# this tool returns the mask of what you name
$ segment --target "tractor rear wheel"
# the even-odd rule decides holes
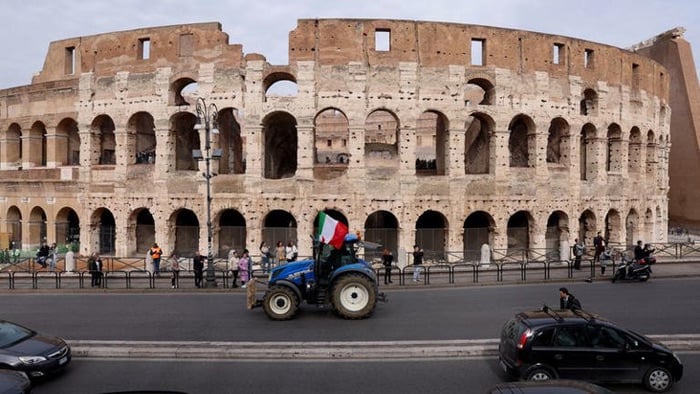
[[[299,308],[299,301],[294,291],[286,286],[272,286],[265,294],[263,301],[264,310],[267,316],[272,320],[288,320],[294,317]]]
[[[341,316],[346,319],[362,319],[368,317],[373,313],[377,299],[376,289],[370,279],[365,276],[357,274],[348,274],[337,279],[333,287],[332,296],[332,301],[335,311]]]

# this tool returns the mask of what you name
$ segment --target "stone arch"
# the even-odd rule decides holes
[[[510,132],[508,145],[509,147],[509,163],[510,167],[534,167],[530,160],[535,158],[534,149],[533,138],[535,131],[535,124],[529,116],[521,114],[514,117],[511,121],[508,128]]]
[[[495,86],[489,79],[482,77],[476,77],[468,80],[465,92],[465,104],[467,107],[473,104],[484,105],[493,105],[495,100]]]
[[[565,212],[558,210],[551,213],[548,218],[546,227],[545,236],[546,260],[564,260],[568,259],[570,255],[569,250],[569,217]]]
[[[581,214],[579,218],[578,239],[582,241],[587,244],[592,244],[592,240],[595,236],[597,232],[597,220],[595,214],[589,209],[585,209]]]
[[[595,171],[594,144],[597,130],[594,125],[590,123],[585,123],[581,130],[579,142],[580,176],[580,180],[589,180],[594,178]]]
[[[143,255],[156,242],[155,235],[156,234],[154,217],[148,208],[142,207],[133,211],[129,217],[128,230],[127,236],[129,241],[127,246],[128,248],[127,253],[130,255]]]
[[[22,164],[23,153],[22,132],[21,126],[17,123],[10,124],[5,132],[5,143],[0,148],[0,152],[2,155],[1,161],[7,164],[7,168],[20,168]]]
[[[189,76],[183,76],[177,78],[170,84],[169,97],[169,105],[178,106],[187,106],[192,105],[188,101],[183,94],[183,90],[188,86],[197,82]]]
[[[632,175],[638,176],[641,172],[643,160],[642,159],[642,140],[641,133],[640,129],[636,126],[631,128],[629,137],[628,158],[628,173]]]
[[[613,123],[608,126],[607,133],[606,160],[606,172],[622,173],[622,134],[620,126],[616,123]]]
[[[280,241],[284,246],[290,241],[297,242],[297,222],[293,215],[288,211],[276,209],[269,212],[263,219],[262,236],[262,240],[268,243],[273,251]]]
[[[35,205],[30,212],[28,225],[29,237],[29,248],[38,248],[43,243],[47,243],[47,217],[43,208]]]
[[[316,170],[315,173],[319,178],[325,179],[334,178],[345,173],[347,169],[349,152],[348,144],[349,140],[349,122],[347,117],[341,110],[331,107],[319,111],[314,120],[314,162]]]
[[[95,251],[102,255],[115,255],[116,226],[116,222],[112,212],[107,208],[103,207],[95,210],[91,216],[90,221],[90,226],[91,236],[88,238],[91,239],[93,244],[86,246],[87,253],[92,253]]]
[[[569,135],[570,131],[568,122],[564,119],[560,117],[552,119],[548,132],[548,140],[546,154],[546,161],[547,163],[568,165],[570,156]]]
[[[55,151],[55,159],[58,165],[76,166],[80,165],[80,138],[77,120],[70,118],[63,118],[58,124],[56,128]]]
[[[297,120],[292,115],[286,112],[278,111],[267,115],[262,121],[264,142],[264,177],[268,179],[279,179],[292,177],[296,174],[298,159],[297,155],[298,149]]]
[[[364,225],[364,234],[363,238],[368,241],[380,244],[385,248],[392,252],[396,256],[398,256],[399,240],[399,223],[397,217],[391,212],[383,210],[378,210],[367,216]],[[377,251],[375,257],[379,257],[382,251]],[[367,258],[368,251],[365,252]]]
[[[26,136],[23,133],[22,138],[23,142],[22,149],[24,149],[22,157],[23,161],[22,165],[28,168],[37,167],[45,167],[47,163],[47,132],[45,124],[40,121],[35,121]]]
[[[105,165],[112,165],[116,164],[116,151],[115,126],[114,122],[110,116],[104,114],[96,117],[91,124],[91,132],[95,137],[92,141],[90,148],[93,153],[90,165],[102,164]]]
[[[653,175],[656,170],[656,165],[658,161],[657,150],[658,147],[654,131],[649,129],[647,132],[646,157],[645,163],[647,175]]]
[[[605,226],[603,236],[607,243],[615,244],[619,244],[624,241],[623,226],[622,218],[620,212],[614,209],[610,209],[607,214],[605,218]]]
[[[128,158],[127,163],[146,164],[154,164],[156,159],[156,148],[157,142],[154,118],[150,113],[142,111],[134,114],[130,117],[127,123],[127,134],[130,136],[127,139],[126,153]]]
[[[639,237],[641,233],[640,230],[641,225],[639,215],[637,211],[633,207],[628,213],[625,222],[626,226],[625,239],[625,245],[628,246],[635,245],[636,241]]]
[[[196,121],[196,116],[188,112],[179,112],[170,117],[170,130],[174,144],[174,167],[176,171],[192,171],[198,169],[198,164],[193,155],[193,150],[202,150],[199,133],[194,128]]]
[[[399,156],[398,147],[400,123],[398,117],[392,112],[386,109],[376,109],[369,113],[365,121],[365,133],[364,150],[366,167],[369,176],[378,176],[380,170],[383,176],[387,177],[391,177],[399,167]]]
[[[425,252],[426,259],[445,259],[446,242],[448,238],[449,224],[444,214],[433,210],[427,210],[420,215],[416,222],[415,227],[416,231],[415,244],[421,247]]]
[[[438,111],[433,110],[429,110],[422,113],[419,117],[416,122],[415,136],[416,150],[415,170],[417,175],[445,175],[448,149],[449,143],[448,138],[449,122],[444,114]]]
[[[588,88],[583,91],[583,97],[580,102],[580,114],[586,116],[596,116],[598,111],[598,93],[594,89]]]
[[[467,260],[479,261],[481,256],[481,249],[482,245],[487,244],[493,249],[494,239],[495,220],[488,212],[482,211],[475,211],[466,218],[463,225],[463,241],[464,259]]]
[[[76,211],[68,206],[60,209],[56,215],[55,222],[55,242],[60,245],[80,244],[80,219]]]
[[[293,74],[285,71],[273,71],[266,75],[263,80],[263,89],[266,99],[273,96],[298,96],[298,86],[296,78]]]
[[[22,214],[19,208],[13,205],[9,207],[7,211],[6,222],[6,230],[9,234],[10,249],[23,249],[22,234]]]
[[[507,255],[518,258],[525,257],[520,253],[527,251],[530,247],[532,235],[531,233],[533,226],[534,220],[530,212],[520,210],[509,217],[507,227],[507,246],[508,250]]]
[[[218,216],[218,252],[219,256],[228,256],[230,249],[241,250],[247,247],[246,241],[247,237],[246,221],[243,215],[237,209],[223,209]]]
[[[179,256],[193,256],[196,251],[200,251],[200,222],[197,216],[191,209],[181,208],[173,212],[169,220],[170,223],[174,224],[174,242],[171,244],[172,248],[172,253],[164,252],[167,254],[176,254]],[[208,251],[201,254],[208,255]],[[212,254],[216,257],[213,250]]]
[[[495,122],[491,117],[483,113],[473,113],[467,121],[465,139],[465,174],[488,174],[490,170],[490,166],[491,136],[495,127]]]
[[[224,108],[218,112],[217,121],[219,133],[212,136],[214,142],[218,142],[218,145],[222,152],[222,156],[218,161],[218,174],[242,174],[246,172],[245,142],[241,134],[241,126],[237,119],[238,109],[234,108]]]

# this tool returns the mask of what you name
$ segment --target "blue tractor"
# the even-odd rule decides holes
[[[267,288],[261,300],[257,298],[255,282],[251,280],[248,289],[248,309],[262,306],[267,316],[273,320],[289,320],[295,316],[302,302],[312,305],[329,306],[340,316],[346,319],[362,319],[371,316],[378,301],[386,301],[385,295],[379,292],[376,271],[364,260],[357,257],[357,250],[362,242],[355,234],[346,234],[342,248],[336,249],[329,245],[316,242],[314,246],[314,258],[284,264],[273,269],[270,274]]]

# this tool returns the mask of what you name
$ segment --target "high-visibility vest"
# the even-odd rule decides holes
[[[153,259],[160,259],[162,252],[161,248],[157,247],[158,248],[152,248],[150,249],[150,253]]]

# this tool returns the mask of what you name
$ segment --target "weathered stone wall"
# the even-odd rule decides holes
[[[243,54],[241,45],[231,45],[217,23],[151,28],[57,41],[50,44],[44,68],[29,86],[0,91],[0,183],[4,184],[0,202],[0,232],[9,232],[25,248],[36,247],[43,238],[61,243],[65,222],[73,226],[77,215],[82,252],[103,248],[120,256],[142,254],[153,239],[168,252],[207,248],[205,161],[192,161],[191,149],[205,149],[206,130],[195,130],[195,97],[182,88],[196,83],[196,95],[217,106],[222,133],[213,135],[213,148],[222,148],[224,164],[212,160],[212,213],[214,253],[246,245],[255,252],[261,240],[294,239],[304,255],[310,253],[313,223],[319,211],[328,210],[357,229],[399,251],[420,243],[444,258],[479,248],[484,241],[505,255],[526,247],[552,258],[576,238],[591,239],[599,229],[615,244],[628,244],[639,238],[662,242],[666,238],[670,117],[667,69],[653,60],[622,49],[561,36],[481,26],[412,21],[342,20],[301,20],[290,34],[289,65],[272,66],[259,54]],[[267,89],[280,80],[296,84],[295,96],[273,96]],[[347,163],[326,163],[318,154],[322,147],[347,155]],[[342,127],[325,125],[321,114],[330,108],[343,118]],[[79,140],[79,167],[70,163],[68,152],[71,140]],[[389,49],[376,47],[375,33],[389,34]],[[152,162],[137,160],[155,140]],[[75,68],[66,74],[66,58],[74,49]],[[482,56],[475,63],[472,41],[481,46]],[[147,59],[141,58],[145,40],[151,48]],[[61,192],[44,188],[46,184],[61,186]],[[552,50],[559,48],[557,65]],[[22,145],[21,158],[13,153]]]

